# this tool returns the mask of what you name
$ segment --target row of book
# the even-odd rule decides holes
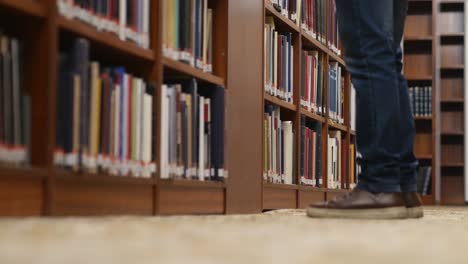
[[[352,131],[356,131],[356,91],[353,85],[351,83],[350,96],[350,126]]]
[[[0,30],[0,163],[5,163],[13,165],[21,165],[29,163],[29,152],[31,108],[30,98],[23,84],[23,73],[22,69],[23,63],[22,43],[17,39],[1,32]]]
[[[340,65],[336,62],[329,62],[329,70],[328,93],[329,105],[329,117],[336,122],[342,124],[344,123],[344,79],[342,75],[342,70]]]
[[[294,62],[292,36],[292,32],[285,33],[281,33],[276,30],[273,17],[267,15],[264,30],[265,38],[264,49],[264,62],[265,90],[267,93],[280,98],[287,102],[292,103],[294,94],[293,83],[293,68]]]
[[[294,154],[295,149],[294,142],[294,138],[295,132],[293,128],[293,122],[282,119],[279,106],[267,105],[265,107],[264,120],[264,147],[263,151],[264,157],[264,163],[263,176],[265,181],[276,183],[294,184],[295,180],[294,173],[295,169]]]
[[[432,167],[430,166],[423,166],[418,169],[417,178],[417,190],[420,194],[424,195],[428,195],[431,194],[431,187],[432,181],[431,183],[432,175]]]
[[[218,86],[200,87],[195,79],[191,79],[169,84],[162,85],[161,118],[160,152],[161,160],[161,179],[180,178],[204,180],[222,180],[228,176],[224,168],[224,105],[225,95],[224,88]]]
[[[411,108],[414,116],[432,116],[432,86],[417,86],[415,87],[409,87],[408,90]]]
[[[308,34],[322,43],[326,44],[326,19],[327,9],[326,4],[328,0],[302,0],[302,7],[301,14],[302,12],[301,21],[301,26],[304,31]]]
[[[94,27],[99,31],[110,32],[116,35],[122,40],[129,40],[144,48],[149,48],[150,12],[150,0],[57,0],[58,8],[61,15],[69,19],[77,19]]]
[[[288,18],[299,25],[299,21],[301,8],[300,9],[301,4],[301,0],[270,0],[270,4],[280,13],[285,17]]]
[[[213,10],[208,7],[208,0],[162,0],[163,46],[163,52],[165,56],[173,59],[182,61],[190,65],[206,72],[212,72],[213,52]]]
[[[85,39],[77,38],[71,49],[59,54],[59,77],[57,105],[57,116],[56,149],[54,155],[54,161],[56,165],[76,171],[95,173],[101,172],[113,175],[141,177],[150,177],[156,170],[153,153],[153,108],[154,86],[137,77],[130,74],[122,67],[102,67],[99,62],[90,60],[89,49],[89,42]]]
[[[309,51],[303,50],[301,58],[301,97],[300,102],[301,106],[311,112],[323,115],[325,114],[324,110],[324,89],[323,91],[324,83],[323,72],[324,58],[323,53],[316,51]]]
[[[301,119],[301,125],[300,152],[300,180],[301,184],[314,186],[318,187],[322,187],[322,124],[319,122],[307,122],[306,118],[302,116]]]

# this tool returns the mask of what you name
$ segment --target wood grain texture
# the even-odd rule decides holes
[[[323,201],[325,200],[325,192],[321,190],[299,190],[298,193],[298,208],[302,209],[307,208],[310,204]]]
[[[441,181],[441,205],[465,205],[464,198],[464,190],[463,175],[457,176],[442,176]]]
[[[39,216],[43,214],[44,208],[44,183],[42,179],[36,178],[7,178],[5,177],[0,180],[0,216]]]
[[[225,192],[224,188],[212,187],[201,187],[175,186],[167,184],[162,184],[159,189],[159,199],[157,209],[158,207],[158,214],[166,215],[169,214],[223,214],[225,211]]]
[[[51,202],[51,214],[59,216],[79,216],[102,215],[153,215],[153,204],[154,198],[152,185],[128,185],[103,182],[89,181],[77,178],[71,177],[67,179],[62,177],[55,179],[55,189],[53,198]]]
[[[259,213],[262,209],[262,142],[263,128],[261,120],[263,119],[263,75],[263,25],[263,1],[237,0],[228,2],[228,25],[227,29],[229,44],[227,59],[228,63],[227,68],[228,77],[227,82],[228,89],[227,94],[228,98],[226,132],[227,144],[228,168],[230,176],[227,187],[226,200],[226,213]]]
[[[15,12],[30,16],[38,17],[39,18],[43,18],[47,15],[47,11],[46,6],[39,1],[23,0],[0,0],[0,8],[4,8]]]
[[[263,189],[263,210],[275,209],[292,208],[297,208],[297,190],[293,189],[285,189],[278,187],[279,188],[265,186]]]

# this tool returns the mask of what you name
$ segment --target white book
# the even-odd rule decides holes
[[[284,132],[284,137],[285,141],[284,148],[284,163],[285,183],[288,184],[292,184],[293,182],[293,149],[292,121],[286,121],[282,123],[282,127]]]
[[[142,154],[142,160],[145,165],[151,163],[152,143],[151,139],[152,133],[152,116],[153,98],[152,96],[148,94],[144,94],[143,107],[143,120],[144,118],[143,127],[143,136],[142,140],[144,144],[142,145],[143,149]]]
[[[127,14],[127,0],[120,0],[119,5],[119,38],[122,40],[126,40],[126,30],[127,20],[126,22]]]
[[[205,147],[204,149],[205,142],[204,137],[205,133],[204,118],[204,97],[200,95],[199,102],[199,153],[198,158],[199,158],[198,163],[199,167],[198,170],[198,174],[199,180],[203,181],[204,179],[205,152],[204,154]]]
[[[333,140],[328,136],[328,152],[327,164],[327,168],[328,174],[327,172],[328,177],[327,182],[328,188],[333,188],[333,173],[332,169],[333,153],[332,154],[333,146]]]
[[[161,92],[161,103],[160,112],[161,116],[160,117],[161,121],[160,144],[161,144],[160,149],[160,163],[161,161],[160,170],[160,179],[169,179],[168,162],[168,156],[169,152],[168,145],[168,140],[169,118],[168,116],[169,106],[167,94],[167,85],[162,85]]]
[[[122,148],[122,152],[121,163],[122,161],[125,165],[127,160],[128,154],[128,132],[129,122],[128,118],[129,106],[128,102],[129,94],[129,76],[128,74],[124,74],[123,81],[123,86],[121,87],[122,93],[121,92],[122,98],[121,97],[122,103],[121,110],[122,118],[122,122],[121,126],[122,136],[121,140]],[[126,166],[122,166],[121,174],[126,175],[127,173]]]
[[[277,80],[278,78],[277,74],[278,60],[278,55],[277,57],[278,51],[278,44],[277,46],[278,40],[278,32],[274,31],[274,37],[273,48],[274,52],[273,57],[273,66],[274,64],[273,70],[273,74],[274,78],[273,79],[273,84],[274,94],[276,97],[276,93],[278,86]]]
[[[293,83],[294,69],[294,46],[291,46],[290,51],[290,59],[291,63],[290,64],[291,70],[290,72],[291,74],[289,78],[290,84],[289,98],[289,102],[293,103],[294,89]]]

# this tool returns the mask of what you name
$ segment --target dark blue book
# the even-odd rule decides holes
[[[224,172],[224,161],[225,141],[224,137],[225,133],[225,91],[223,87],[215,86],[213,90],[211,101],[212,135],[211,154],[212,152],[212,166],[215,170],[214,177],[216,179],[221,179],[225,177]]]
[[[317,122],[315,126],[316,136],[317,134],[316,141],[317,139],[316,146],[316,185],[317,187],[321,187],[322,183],[322,124],[323,123]]]

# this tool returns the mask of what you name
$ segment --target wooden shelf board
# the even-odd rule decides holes
[[[164,67],[177,72],[188,75],[202,81],[216,85],[224,87],[225,86],[224,79],[214,75],[210,73],[204,72],[196,68],[195,68],[188,64],[178,61],[165,57],[163,57],[162,60]]]
[[[328,190],[325,188],[321,187],[317,187],[306,185],[298,185],[298,189],[302,191],[306,191],[319,192],[325,192]]]
[[[416,155],[416,158],[419,160],[432,160],[432,158],[433,158],[431,154],[427,154],[429,155]]]
[[[335,123],[334,121],[330,120],[328,120],[328,123],[329,127],[330,127],[343,131],[343,132],[347,132],[347,127],[344,125]]]
[[[417,120],[432,120],[432,116],[415,116],[414,119]]]
[[[441,134],[443,136],[463,136],[464,134],[464,132],[460,131],[442,131]]]
[[[275,9],[272,5],[273,4],[269,3],[265,2],[265,11],[267,15],[270,15],[274,17],[275,18],[275,22],[278,21],[280,21],[280,23],[286,26],[291,30],[297,32],[301,31],[300,30],[300,28],[291,20],[282,15],[278,12]]]
[[[344,60],[335,53],[329,49],[328,48],[327,46],[322,43],[305,32],[301,31],[302,40],[307,44],[316,48],[325,53],[329,55],[331,61],[335,61],[342,65],[340,66],[345,66],[345,64]]]
[[[325,118],[321,116],[311,112],[301,107],[300,112],[303,115],[307,117],[316,121],[324,123],[325,122]]]
[[[86,173],[74,172],[59,168],[57,168],[54,172],[55,177],[61,180],[74,181],[87,182],[91,182],[95,183],[99,182],[108,183],[140,185],[155,185],[155,178],[141,178],[126,176],[117,176],[101,173],[91,174],[93,173]]]
[[[448,162],[446,163],[442,162],[441,165],[441,167],[464,167],[464,162],[452,162],[448,163]]]
[[[405,36],[404,39],[405,42],[410,41],[432,41],[432,36]]]
[[[224,182],[212,181],[203,181],[184,179],[162,179],[158,181],[158,184],[160,184],[161,188],[170,187],[178,187],[197,188],[207,188],[224,189],[226,186]]]
[[[290,189],[296,190],[298,189],[298,185],[294,184],[286,184],[276,183],[264,182],[263,187],[266,188],[281,189],[285,189],[292,190]]]
[[[443,0],[439,2],[442,4],[463,4],[464,2],[464,0]]]
[[[155,56],[152,50],[142,48],[132,42],[120,40],[117,36],[111,33],[107,32],[101,32],[97,30],[93,27],[82,22],[81,21],[68,19],[61,16],[59,16],[58,21],[58,26],[62,29],[73,33],[86,38],[90,40],[128,55],[144,60],[150,61],[154,61]]]
[[[48,173],[47,169],[31,167],[25,167],[13,166],[5,164],[0,164],[0,178],[4,178],[33,179],[44,179],[47,177]]]
[[[432,81],[432,75],[418,75],[420,76],[414,75],[406,75],[407,80],[410,81]]]
[[[264,99],[270,103],[271,103],[280,107],[286,109],[293,111],[296,111],[296,105],[286,102],[285,101],[275,97],[266,93],[264,93]]]
[[[9,9],[23,13],[29,15],[40,18],[44,18],[47,14],[47,10],[45,6],[40,2],[39,1],[23,0],[0,0],[0,6],[1,8],[5,7]]]
[[[442,38],[453,38],[464,37],[464,32],[455,32],[453,33],[443,33],[439,36]]]
[[[442,65],[441,68],[441,70],[464,70],[464,65]]]
[[[327,188],[326,191],[326,192],[333,193],[345,193],[351,191],[350,189],[331,189]]]
[[[441,99],[440,102],[443,103],[464,103],[464,98],[444,98],[446,99]]]

